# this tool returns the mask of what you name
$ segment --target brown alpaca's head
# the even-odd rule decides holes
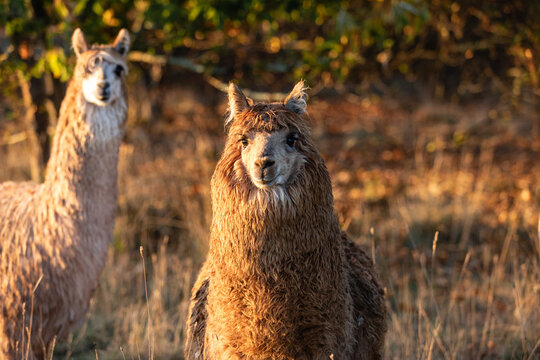
[[[75,70],[75,77],[81,79],[83,96],[87,102],[100,106],[105,106],[113,102],[123,95],[123,77],[127,72],[126,56],[130,45],[130,39],[127,30],[121,29],[113,44],[109,45],[94,45],[89,47],[81,30],[76,28],[72,36],[72,45],[77,57],[77,62]]]
[[[230,188],[235,188],[246,195],[272,195],[271,198],[280,201],[296,198],[295,194],[308,188],[309,182],[320,176],[327,177],[327,174],[313,174],[324,168],[322,161],[311,140],[310,130],[307,123],[305,86],[301,80],[282,102],[253,104],[235,84],[230,84],[228,93],[229,99],[229,115],[226,121],[228,132],[228,140],[224,153],[217,170],[222,172],[228,180]]]

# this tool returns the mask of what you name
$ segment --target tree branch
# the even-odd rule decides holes
[[[193,63],[191,60],[183,57],[178,57],[159,55],[154,55],[137,51],[129,52],[128,58],[130,61],[161,65],[161,66],[168,65],[178,66],[195,73],[203,75],[206,82],[215,88],[225,93],[227,92],[228,84],[212,76],[205,73],[206,68],[202,65]],[[241,90],[249,97],[258,101],[264,101],[281,100],[285,98],[288,94],[277,92],[263,92],[246,89]]]

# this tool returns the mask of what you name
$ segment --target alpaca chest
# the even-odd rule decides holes
[[[339,281],[330,283],[319,274],[313,272],[302,275],[282,273],[278,280],[263,276],[240,279],[217,279],[215,287],[211,286],[208,298],[208,330],[209,350],[216,354],[226,354],[224,358],[246,358],[293,359],[301,358],[312,359],[321,358],[328,359],[331,354],[344,354],[338,344],[351,336],[349,315],[351,303],[349,295],[338,292],[335,288]]]

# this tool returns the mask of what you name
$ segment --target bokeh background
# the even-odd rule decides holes
[[[225,140],[223,121],[226,105],[225,85],[233,79],[255,100],[280,100],[301,77],[311,88],[308,108],[315,138],[332,175],[336,210],[341,224],[362,247],[374,256],[387,296],[389,330],[386,343],[387,359],[536,359],[540,357],[540,181],[540,3],[535,1],[397,0],[368,1],[266,0],[109,1],[5,0],[0,5],[0,180],[42,180],[59,109],[74,63],[70,40],[74,28],[81,27],[90,43],[111,42],[121,27],[128,28],[132,38],[128,82],[130,111],[125,139],[121,149],[118,211],[114,239],[100,284],[83,327],[55,346],[53,359],[181,359],[190,288],[207,251],[211,212],[209,181]]]

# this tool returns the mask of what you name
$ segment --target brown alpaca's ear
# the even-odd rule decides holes
[[[234,83],[230,82],[228,90],[228,102],[229,100],[228,115],[225,124],[226,126],[238,115],[250,107],[250,101]]]
[[[88,50],[88,46],[84,36],[83,33],[80,28],[77,28],[74,32],[72,36],[72,46],[77,57],[81,56],[80,55]]]
[[[129,50],[130,44],[130,37],[128,31],[125,29],[121,29],[114,42],[113,45],[114,50],[120,54],[121,55],[125,57]]]
[[[293,89],[289,94],[284,101],[284,104],[287,109],[299,115],[306,113],[307,101],[306,103],[307,96],[306,92],[307,88],[305,85],[303,79],[297,83]]]

